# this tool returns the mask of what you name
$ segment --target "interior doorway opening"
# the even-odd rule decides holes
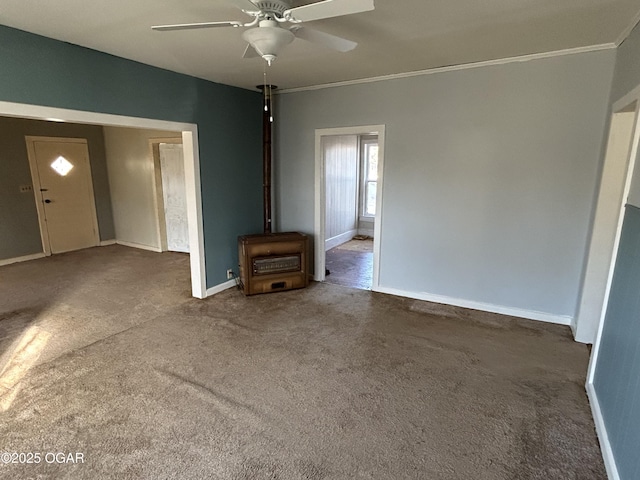
[[[375,290],[379,284],[380,231],[382,196],[382,182],[384,147],[384,125],[316,130],[316,221],[314,251],[314,279],[355,288]]]
[[[622,224],[623,214],[628,195],[635,162],[638,132],[637,124],[639,103],[635,100],[618,108],[614,108],[611,118],[604,163],[602,172],[589,248],[587,256],[581,294],[577,309],[576,320],[572,326],[576,340],[585,343],[594,343],[607,304],[609,278],[614,262]]]
[[[205,269],[201,190],[200,183],[197,126],[193,124],[89,112],[7,102],[0,102],[0,116],[55,122],[71,123],[106,127],[120,127],[175,132],[177,137],[181,140],[183,147],[184,178],[187,213],[189,257],[192,296],[204,299],[207,295]],[[24,255],[19,258],[8,258],[0,263],[5,264],[42,257],[46,254],[42,252],[31,255]],[[148,143],[145,148],[149,148]]]
[[[323,153],[325,165],[325,189],[326,195],[325,216],[325,282],[360,289],[372,289],[374,227],[375,223],[378,170],[378,135],[348,135],[348,136],[323,137]]]

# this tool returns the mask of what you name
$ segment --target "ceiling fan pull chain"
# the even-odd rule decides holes
[[[273,98],[272,87],[273,86],[269,85],[269,107],[270,121],[272,124],[274,120],[273,113]]]
[[[264,106],[264,112],[268,112],[269,107],[268,105],[267,86],[267,82],[266,63],[263,68],[263,79],[264,77],[263,86]]]

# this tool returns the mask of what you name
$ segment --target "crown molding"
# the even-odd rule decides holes
[[[632,18],[630,23],[621,33],[618,37],[615,42],[616,46],[620,46],[628,37],[636,26],[640,21],[640,9]]]
[[[377,82],[403,78],[428,75],[463,70],[514,63],[525,62],[541,59],[592,52],[617,48],[618,44],[613,43],[604,44],[582,47],[518,56],[486,61],[462,64],[409,72],[386,75],[374,77],[337,82],[310,86],[281,89],[274,93],[279,94],[293,93],[331,88]]]

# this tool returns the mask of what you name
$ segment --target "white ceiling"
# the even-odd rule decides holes
[[[272,67],[267,70],[269,82],[284,88],[302,87],[504,58],[523,55],[613,43],[619,41],[638,18],[640,0],[375,0],[375,11],[306,23],[310,27],[357,41],[359,46],[349,53],[338,53],[300,39],[285,48]],[[263,81],[264,62],[261,58],[241,59],[246,44],[241,38],[242,29],[226,28],[165,32],[154,32],[148,27],[158,24],[250,19],[228,0],[114,0],[95,2],[83,0],[0,0],[0,23],[9,26],[189,75],[244,88],[252,88]],[[312,2],[307,0],[292,2],[294,6]]]

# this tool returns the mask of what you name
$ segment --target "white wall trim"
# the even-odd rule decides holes
[[[151,246],[132,242],[117,240],[115,243],[123,246],[140,249],[155,252],[160,253],[162,252],[161,248],[155,246]]]
[[[382,203],[384,187],[383,175],[384,169],[385,141],[385,125],[365,125],[359,126],[328,128],[315,130],[315,194],[314,203],[315,207],[314,230],[314,281],[325,281],[326,256],[325,251],[325,237],[326,229],[325,223],[326,217],[325,212],[326,208],[325,165],[322,147],[322,137],[340,135],[378,135],[378,189],[376,199],[376,213],[374,231],[372,288],[379,286],[379,272],[382,213]]]
[[[576,322],[576,318],[574,317],[570,325],[571,331],[574,338],[575,340],[576,336],[577,330]]]
[[[620,480],[620,478],[607,431],[600,407],[596,391],[592,383],[587,383],[586,388],[594,420],[596,431],[598,437],[607,474],[609,480]]]
[[[612,104],[611,112],[613,113],[622,111],[634,102],[640,100],[640,85],[637,86],[617,100]]]
[[[587,252],[579,300],[574,323],[574,339],[582,343],[594,343],[597,335],[599,323],[603,321],[603,311],[606,307],[609,290],[608,277],[615,262],[626,202],[629,195],[637,151],[639,106],[640,102],[636,102],[634,111],[623,110],[611,112],[604,159],[604,163],[599,184],[594,217],[592,221],[590,240]],[[619,149],[614,149],[612,145],[620,146],[620,142],[616,145],[614,139],[620,138],[621,126],[626,138],[625,124],[620,122],[628,122],[627,114],[630,118],[628,136],[624,158],[620,155]],[[598,297],[598,291],[593,289],[603,286],[602,300],[597,309],[588,302]],[[615,231],[612,244],[602,245],[612,230]],[[616,211],[613,215],[610,208],[611,198],[616,198]],[[607,276],[593,273],[607,270]],[[603,259],[603,251],[607,253]],[[609,225],[615,222],[615,226]]]
[[[603,44],[552,51],[505,58],[485,61],[440,67],[417,71],[393,74],[367,78],[302,87],[278,90],[275,94],[284,94],[338,87],[383,81],[404,78],[442,73],[483,67],[523,62],[547,58],[578,54],[618,48],[618,44],[614,43]]]
[[[237,285],[235,279],[232,279],[225,282],[209,288],[206,291],[206,297],[208,297],[234,287]]]
[[[376,292],[442,304],[450,305],[493,313],[517,317],[532,320],[569,326],[571,325],[572,317],[568,316],[551,314],[543,312],[522,309],[491,304],[461,299],[423,292],[412,292],[393,288],[378,286],[379,287],[371,289]]]
[[[639,121],[640,113],[640,85],[613,104],[612,115],[616,112],[622,110],[629,105],[636,101],[636,117],[633,135],[633,141],[631,149],[627,175],[625,182],[623,197],[614,241],[613,252],[610,263],[604,299],[595,341],[589,363],[587,375],[587,384],[592,384],[598,359],[604,326],[612,284],[620,243],[626,205],[630,190],[640,143],[640,125]]]
[[[39,252],[39,253],[6,259],[0,259],[0,266],[3,266],[15,263],[33,260],[46,257],[45,252]]]
[[[62,121],[109,126],[129,127],[170,131],[181,131],[183,140],[185,171],[185,179],[187,187],[187,199],[190,253],[192,295],[197,298],[206,298],[206,279],[200,175],[200,163],[198,145],[198,132],[196,124],[117,115],[18,103],[0,101],[0,115],[23,118],[27,118],[50,121]]]
[[[100,241],[99,246],[107,246],[116,244],[118,242],[114,239],[112,239],[108,240]]]
[[[329,239],[325,240],[325,252],[335,247],[345,243],[351,240],[357,233],[357,229],[353,229],[333,237]]]
[[[182,130],[183,153],[185,168],[186,196],[189,237],[190,260],[192,289],[193,296],[197,298],[203,298],[207,296],[206,281],[205,258],[201,184],[197,126],[194,125],[193,131]]]
[[[624,220],[624,215],[639,148],[640,140],[640,126],[637,119],[640,114],[640,84],[612,104],[611,116],[636,102],[635,111],[636,117],[627,176],[625,180],[623,199],[615,237],[613,252],[608,274],[605,296],[595,341],[590,358],[585,386],[591,407],[595,425],[607,474],[610,480],[619,480],[620,478],[612,448],[600,406],[594,383],[608,306],[621,237],[621,232]],[[636,17],[633,25],[636,25],[640,12]]]

